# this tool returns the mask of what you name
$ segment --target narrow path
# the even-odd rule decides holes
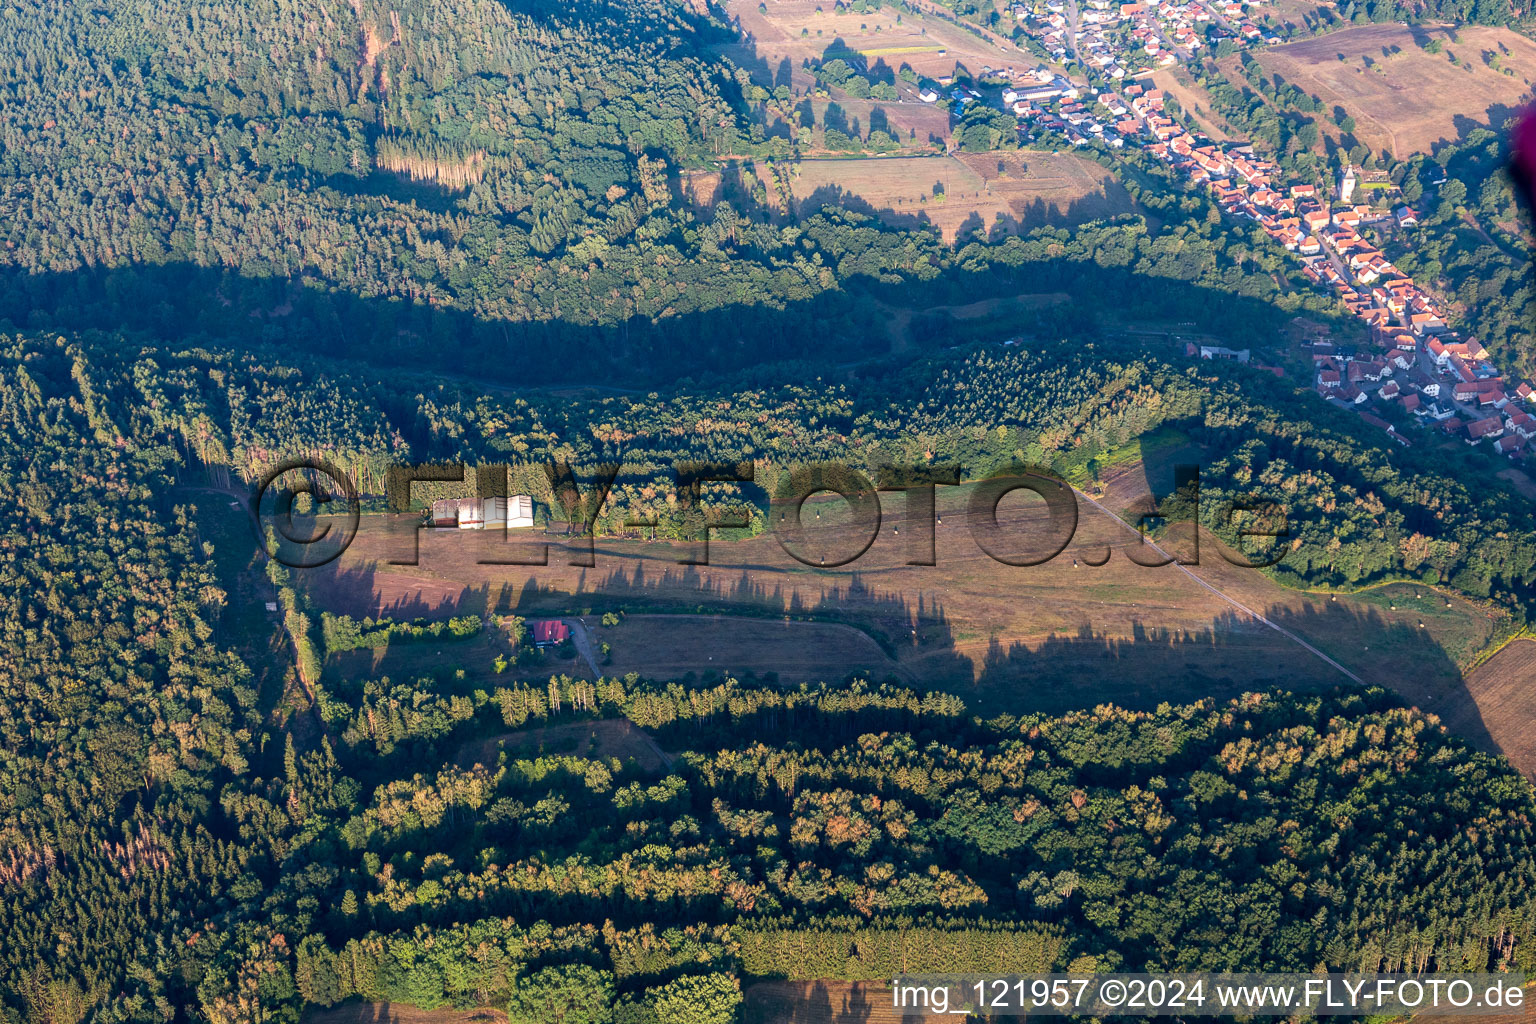
[[[592,673],[591,679],[595,682],[602,676],[595,654],[596,649],[590,632],[583,619],[577,618],[568,621],[572,628],[572,639],[577,651],[587,663]]]
[[[582,618],[577,618],[566,620],[572,628],[572,639],[577,651],[587,663],[592,673],[591,679],[594,683],[603,675],[597,663],[593,638],[590,630]],[[635,731],[667,768],[671,767],[675,759],[658,745],[653,736],[646,730],[637,726]]]
[[[1152,540],[1144,538],[1145,542],[1165,558],[1170,559],[1170,564],[1190,579],[1237,610],[1288,638],[1340,672],[1356,684],[1365,685],[1364,681],[1354,673],[1294,633],[1233,598],[1196,575],[1170,555]],[[1141,531],[1104,505],[1086,493],[1074,488],[1078,495],[1133,533],[1142,536]]]

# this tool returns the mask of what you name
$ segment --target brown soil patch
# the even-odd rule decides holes
[[[1468,676],[1465,685],[1472,702],[1447,702],[1430,708],[1441,715],[1448,729],[1469,736],[1486,735],[1485,746],[1502,753],[1529,777],[1536,778],[1536,691],[1536,640],[1522,639],[1513,641]]]
[[[1375,150],[1389,149],[1398,159],[1433,150],[1437,143],[1462,137],[1474,126],[1498,126],[1525,103],[1536,77],[1536,42],[1507,29],[1465,25],[1454,30],[1461,42],[1451,41],[1452,29],[1385,24],[1358,27],[1254,53],[1261,67],[1322,100],[1329,115],[1335,106],[1342,106],[1356,121],[1355,137]],[[1424,51],[1422,43],[1440,38],[1446,51],[1438,55]],[[1514,72],[1512,77],[1495,70],[1489,63],[1494,59]],[[1461,66],[1452,65],[1449,55],[1456,55]]]

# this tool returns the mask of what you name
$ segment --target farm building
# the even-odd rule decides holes
[[[569,625],[560,620],[538,620],[528,624],[536,647],[543,647],[557,645],[566,641],[570,635]]]
[[[532,527],[534,523],[532,498],[526,495],[517,495],[512,497],[472,498],[457,498],[439,499],[433,503],[430,515],[430,523],[433,527],[477,530]]]
[[[431,526],[441,528],[479,528],[483,523],[480,502],[473,498],[448,498],[438,500],[433,503],[430,518]]]
[[[509,497],[496,497],[483,499],[483,520],[485,529],[509,529],[530,528],[534,525],[533,504],[531,497],[527,495],[516,495]]]

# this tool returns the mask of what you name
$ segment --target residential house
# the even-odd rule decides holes
[[[1467,443],[1475,444],[1484,439],[1496,438],[1504,434],[1505,426],[1502,419],[1498,415],[1474,421],[1467,425]]]
[[[558,645],[570,638],[570,628],[564,621],[556,620],[536,620],[528,624],[530,633],[533,638],[536,647],[543,648]]]

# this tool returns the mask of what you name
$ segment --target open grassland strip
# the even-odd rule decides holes
[[[1262,614],[1233,598],[1196,575],[1170,555],[1149,538],[1145,541],[1187,577],[1240,612],[1267,626],[1298,644],[1357,684],[1366,685],[1360,677],[1325,653],[1289,630],[1279,625]],[[1074,488],[1077,494],[1133,533],[1142,534],[1133,525],[1085,492]]]

